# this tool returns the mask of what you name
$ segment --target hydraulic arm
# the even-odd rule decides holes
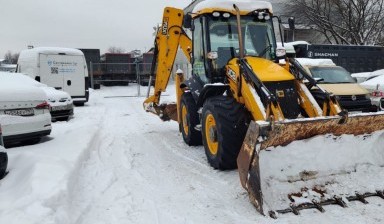
[[[145,110],[152,112],[158,115],[163,119],[166,120],[170,118],[167,114],[168,108],[164,105],[159,105],[161,93],[165,91],[170,78],[178,49],[180,48],[190,62],[190,56],[192,44],[191,40],[182,28],[184,14],[183,10],[167,7],[164,11],[162,24],[160,29],[157,32],[155,43],[155,52],[154,59],[157,66],[156,71],[156,79],[155,83],[154,94],[144,101],[144,106]],[[152,70],[154,71],[154,66],[152,66]],[[155,73],[150,75],[154,77]],[[168,104],[167,107],[170,107]]]

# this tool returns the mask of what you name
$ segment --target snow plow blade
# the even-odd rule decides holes
[[[310,118],[284,121],[273,124],[266,122],[251,122],[237,160],[241,184],[248,192],[250,200],[258,212],[276,218],[279,213],[293,213],[298,215],[300,210],[314,208],[321,212],[325,211],[323,205],[336,204],[347,208],[349,201],[357,200],[367,204],[366,197],[377,196],[384,199],[382,179],[384,178],[384,113],[375,113],[352,115],[343,121],[339,117]]]

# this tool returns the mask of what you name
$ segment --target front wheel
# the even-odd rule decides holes
[[[232,97],[220,96],[209,98],[204,104],[202,114],[202,134],[205,151],[208,161],[213,168],[223,170],[233,169],[237,168],[236,160],[245,136],[250,119],[248,113],[242,104],[237,103]]]

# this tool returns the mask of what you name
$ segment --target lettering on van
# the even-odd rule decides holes
[[[77,66],[78,63],[76,62],[69,62],[59,61],[61,62],[55,61],[50,60],[46,62],[49,64],[47,65],[51,67],[52,66]]]

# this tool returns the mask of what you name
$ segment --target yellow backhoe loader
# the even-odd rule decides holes
[[[347,206],[349,200],[359,200],[365,203],[368,196],[383,196],[383,186],[379,180],[372,188],[372,182],[362,181],[355,181],[357,173],[375,171],[384,165],[383,142],[384,113],[376,113],[349,115],[347,111],[341,110],[336,97],[322,89],[306,72],[294,58],[286,58],[284,47],[277,47],[275,33],[276,25],[280,26],[281,19],[273,14],[270,2],[247,0],[196,0],[183,10],[169,7],[165,8],[162,23],[155,40],[155,53],[152,74],[156,74],[154,93],[143,102],[145,110],[157,114],[161,119],[177,121],[184,140],[189,145],[204,145],[205,151],[209,164],[216,169],[224,170],[238,168],[242,185],[248,191],[251,201],[260,213],[276,218],[279,213],[291,212],[298,214],[300,209],[313,208],[324,211],[323,205],[332,204]],[[160,104],[161,93],[166,90],[177,52],[180,48],[192,65],[192,73],[190,78],[186,79],[181,75],[176,76],[176,104]],[[324,104],[319,106],[309,91],[313,88],[323,92]],[[346,181],[351,187],[356,182],[360,183],[356,190],[343,191]],[[353,155],[352,159],[347,157]]]

